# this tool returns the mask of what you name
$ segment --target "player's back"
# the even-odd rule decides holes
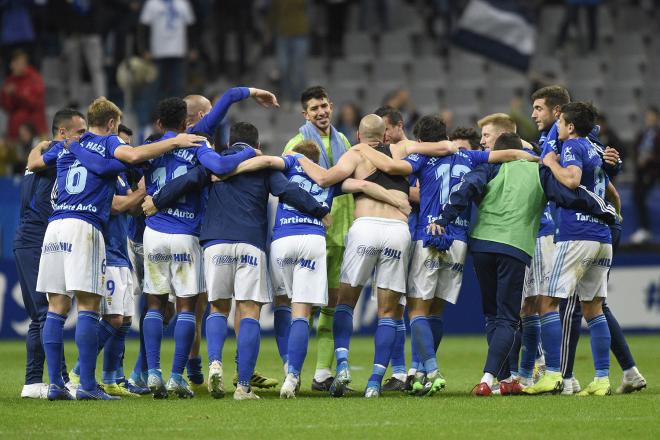
[[[567,167],[572,165],[580,167],[582,171],[580,185],[602,198],[604,198],[609,179],[603,169],[603,161],[595,147],[585,138],[576,138],[564,141],[562,146],[561,165]],[[556,241],[577,240],[583,240],[605,242],[611,242],[610,230],[606,223],[588,214],[569,209],[559,208],[559,233]]]
[[[449,197],[460,183],[463,175],[471,171],[475,166],[488,161],[488,152],[478,151],[465,151],[461,150],[454,154],[442,157],[430,157],[422,155],[408,155],[408,160],[413,166],[413,170],[420,180],[420,209],[419,220],[416,231],[415,239],[421,239],[427,226],[436,219],[444,204],[449,203]],[[467,232],[469,228],[470,210],[468,209],[459,216],[453,223],[461,229],[464,241],[467,240]]]
[[[308,214],[304,213],[285,203],[278,203],[278,204],[272,240],[275,240],[285,236],[311,234],[321,235],[325,236],[325,230],[322,221]],[[331,207],[334,194],[337,191],[335,187],[324,188],[315,183],[304,171],[295,159],[290,161],[285,160],[286,166],[284,174],[289,181],[296,184],[311,195],[320,203],[324,203]]]
[[[115,176],[107,177],[98,175],[85,168],[75,156],[61,145],[53,147],[57,149],[57,202],[50,220],[62,218],[77,218],[90,223],[101,230],[109,218],[114,187]],[[98,135],[87,131],[80,139],[79,143],[86,150],[109,159],[112,153],[111,148],[117,144],[116,135]]]
[[[163,210],[146,219],[146,225],[155,230],[163,233],[178,234],[199,235],[204,201],[201,193],[190,192],[178,200],[174,206]],[[197,165],[198,161],[196,153],[198,148],[207,148],[208,146],[186,148],[177,148],[165,154],[150,161],[149,167],[145,172],[145,182],[147,194],[152,195],[158,192],[166,184],[177,177],[185,174]],[[164,134],[158,141],[175,137],[176,133],[170,131]]]

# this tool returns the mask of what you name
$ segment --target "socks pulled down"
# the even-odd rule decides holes
[[[78,314],[78,320],[75,332],[75,340],[79,355],[78,359],[80,366],[80,384],[82,389],[86,391],[93,391],[97,383],[95,378],[96,362],[98,354],[98,334],[100,315],[90,311],[80,311]]]
[[[240,330],[237,341],[238,371],[238,384],[242,385],[246,387],[250,387],[250,381],[255,368],[260,346],[260,324],[256,319],[250,318],[243,318],[240,322]]]
[[[522,348],[521,352],[519,373],[521,377],[529,379],[533,378],[533,372],[538,348],[541,338],[541,321],[539,315],[530,315],[522,318]]]
[[[335,352],[337,367],[338,370],[346,365],[348,361],[349,344],[353,329],[353,308],[344,304],[340,304],[335,309],[333,324],[333,332],[335,341]]]
[[[186,365],[186,369],[188,377],[191,383],[198,385],[203,384],[204,380],[202,369],[202,360],[201,356],[197,356],[188,359]]]
[[[611,338],[610,332],[605,315],[601,314],[593,318],[587,322],[591,339],[591,346],[595,370],[595,378],[608,377],[609,375],[610,360],[609,353]]]
[[[148,369],[161,369],[160,360],[161,345],[163,333],[163,315],[157,310],[148,310],[143,323],[143,328],[145,351]]]
[[[389,363],[396,335],[396,330],[397,324],[392,318],[380,318],[378,322],[374,340],[375,350],[373,371],[368,383],[372,386],[381,386],[383,376]]]
[[[120,371],[121,362],[125,346],[125,342],[126,336],[130,329],[130,325],[122,325],[121,327],[115,330],[115,334],[105,343],[103,365],[103,383],[108,384],[116,383],[116,381],[120,376]]]
[[[405,380],[406,371],[405,356],[405,351],[406,329],[405,324],[403,320],[395,320],[396,330],[395,338],[392,349],[391,362],[393,376],[397,377],[401,380]]]
[[[172,373],[181,375],[182,374],[187,363],[194,339],[195,335],[196,320],[194,312],[178,312],[176,324],[174,332],[175,349],[172,366]]]
[[[227,325],[227,317],[220,313],[215,312],[210,314],[209,314],[206,320],[206,333],[209,364],[214,361],[218,361],[222,362],[222,354],[224,345],[227,335],[228,328]]]
[[[309,332],[309,322],[306,318],[299,317],[292,321],[289,335],[288,348],[288,372],[298,377],[300,375],[305,358],[308,350]]]
[[[558,312],[549,312],[540,317],[541,325],[541,337],[546,364],[547,371],[552,372],[559,372],[561,369],[560,360],[562,331],[560,317]]]
[[[48,372],[50,383],[63,387],[64,385],[61,368],[63,356],[63,328],[66,320],[66,316],[49,311],[44,322],[42,338],[45,353],[47,362]]]
[[[285,364],[288,360],[288,346],[289,334],[291,326],[291,306],[279,306],[274,308],[274,326],[276,341],[281,360]]]

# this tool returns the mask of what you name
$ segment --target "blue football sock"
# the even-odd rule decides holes
[[[238,384],[249,387],[251,378],[255,368],[260,346],[260,324],[256,319],[250,318],[243,318],[240,322],[240,329],[237,342],[238,354]]]
[[[79,361],[77,360],[72,369],[72,373],[73,373],[79,376],[80,374],[80,368]]]
[[[336,305],[333,321],[333,332],[335,347],[335,353],[337,366],[337,370],[344,368],[347,364],[350,340],[353,329],[353,308],[345,304]]]
[[[392,349],[396,335],[396,322],[390,318],[379,318],[374,340],[375,351],[374,358],[374,364],[371,377],[369,378],[369,382],[372,386],[377,384],[379,388],[386,369],[391,357]]]
[[[291,326],[291,306],[279,306],[274,308],[274,329],[278,350],[283,363],[286,363],[288,359],[288,347],[289,333]]]
[[[106,342],[115,336],[117,330],[108,322],[104,320],[99,321],[98,339],[97,337],[98,349],[99,353],[105,348]]]
[[[181,375],[183,373],[189,357],[195,335],[196,321],[194,312],[179,312],[177,316],[176,326],[174,331],[175,349],[172,366],[172,373]]]
[[[530,379],[533,377],[533,373],[538,346],[541,334],[541,323],[539,315],[535,315],[527,316],[522,318],[522,349],[520,363],[519,373],[522,377]]]
[[[403,320],[396,320],[396,331],[395,338],[392,350],[391,360],[392,372],[394,374],[406,374],[405,353],[406,327]]]
[[[609,329],[605,315],[601,314],[593,318],[587,322],[589,329],[591,340],[591,346],[595,370],[595,377],[608,377],[609,375],[610,359],[609,352],[611,341],[610,329]]]
[[[123,372],[120,373],[120,367],[122,356],[124,351],[126,335],[130,329],[130,325],[123,325],[118,329],[116,329],[114,336],[107,341],[104,348],[103,373],[103,383],[110,384],[115,383],[117,379],[123,376]]]
[[[227,317],[220,313],[215,312],[209,314],[206,320],[206,333],[207,345],[209,364],[214,361],[218,361],[222,362],[222,354],[224,345],[227,335]]]
[[[145,351],[148,369],[161,369],[160,360],[161,345],[163,334],[163,316],[159,310],[148,310],[144,319],[143,328]]]
[[[434,350],[437,354],[437,351],[443,337],[444,331],[444,323],[442,315],[432,315],[427,317],[427,318],[433,337]]]
[[[546,364],[547,371],[552,372],[560,372],[561,370],[560,360],[561,344],[562,331],[559,313],[557,312],[549,312],[540,317],[541,325],[541,337]]]
[[[97,385],[95,377],[96,362],[98,355],[98,340],[99,316],[97,313],[89,311],[80,311],[78,314],[78,319],[75,332],[75,340],[79,353],[80,375],[80,384],[82,389],[86,391],[93,391]]]
[[[605,302],[602,307],[603,313],[606,317],[611,337],[611,349],[617,360],[622,370],[627,370],[635,366],[636,364],[626,340],[626,339],[620,325]]]
[[[299,317],[292,321],[289,335],[288,348],[288,373],[291,373],[298,377],[299,376],[308,350],[309,332],[310,323],[306,318]]]
[[[43,327],[42,339],[47,362],[50,383],[63,387],[64,385],[61,368],[63,355],[63,328],[66,320],[66,316],[48,311]]]
[[[437,369],[437,362],[433,345],[434,345],[433,335],[426,317],[422,316],[417,316],[411,320],[411,337],[412,345],[416,348],[420,361],[423,365],[425,373],[430,373]]]
[[[202,384],[204,380],[203,376],[202,367],[202,360],[201,356],[197,356],[188,359],[186,365],[186,369],[188,377],[190,382],[198,385]]]

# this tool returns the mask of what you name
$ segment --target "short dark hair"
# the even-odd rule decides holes
[[[232,145],[238,142],[242,142],[255,148],[257,148],[259,143],[259,136],[258,129],[252,124],[248,122],[237,122],[231,126],[230,131],[229,141],[229,145]]]
[[[187,115],[187,106],[184,100],[178,97],[172,97],[161,100],[156,107],[155,116],[156,118],[164,128],[178,131],[184,127]]]
[[[320,86],[313,86],[308,88],[302,92],[300,101],[302,106],[303,110],[306,110],[307,103],[312,99],[324,99],[322,98],[330,99],[327,91],[324,87]]]
[[[124,133],[129,136],[133,136],[133,132],[130,128],[123,124],[120,124],[118,128],[118,133]]]
[[[63,126],[65,122],[70,121],[73,117],[78,116],[85,120],[85,116],[80,111],[70,108],[65,108],[57,111],[54,115],[51,130],[53,136],[56,136],[59,128]]]
[[[388,105],[384,105],[376,109],[374,113],[382,118],[387,117],[392,125],[398,125],[399,123],[403,123],[403,117],[400,111],[393,107]]]
[[[594,127],[596,118],[598,113],[594,106],[590,103],[584,102],[574,102],[563,105],[561,108],[561,113],[566,123],[572,123],[578,136],[584,137],[588,135]]]
[[[471,148],[479,148],[481,145],[480,141],[480,137],[476,130],[470,127],[457,127],[449,136],[449,140],[467,140]]]
[[[495,151],[499,150],[512,149],[522,149],[522,142],[520,136],[516,133],[509,132],[505,132],[500,135],[495,142],[493,149]]]
[[[320,159],[321,151],[319,146],[314,141],[310,140],[304,140],[293,147],[292,151],[294,151],[304,155],[306,157],[315,163],[319,163]]]
[[[546,104],[549,108],[553,108],[556,106],[561,106],[566,104],[570,102],[570,95],[568,91],[565,87],[557,85],[553,85],[551,86],[547,86],[537,90],[531,95],[532,102],[538,99],[544,99]]]
[[[444,121],[437,115],[426,115],[418,120],[413,129],[413,134],[415,138],[425,142],[436,142],[444,140],[447,140],[447,130]]]

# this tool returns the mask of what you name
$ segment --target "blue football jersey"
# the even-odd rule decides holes
[[[540,219],[539,230],[536,237],[541,237],[550,235],[554,235],[556,227],[553,219],[551,210],[549,202],[546,206]],[[543,145],[545,142],[544,132],[539,140],[539,145]],[[522,149],[531,154],[536,155],[536,154],[533,150],[526,148]]]
[[[445,204],[449,202],[449,197],[451,193],[460,183],[463,176],[477,166],[488,162],[489,152],[483,151],[467,151],[461,150],[454,154],[442,157],[429,157],[424,155],[412,154],[405,158],[413,167],[413,173],[418,179],[420,183],[420,208],[417,226],[413,239],[418,240],[423,239],[426,227],[435,220]],[[454,239],[467,242],[467,237],[470,226],[471,209],[466,209],[453,223],[458,235]]]
[[[52,164],[54,156],[57,164],[57,201],[49,221],[64,218],[77,218],[88,222],[102,231],[110,215],[112,199],[115,189],[116,175],[108,176],[100,176],[90,171],[81,164],[74,154],[63,148],[63,144],[59,143],[42,156],[46,164]],[[111,159],[116,148],[124,143],[117,135],[99,135],[88,132],[81,137],[79,142],[81,147],[106,159]]]
[[[120,213],[115,215],[111,215],[107,223],[104,236],[106,249],[106,258],[107,266],[118,267],[131,267],[128,255],[127,243],[128,227],[128,217],[130,216],[126,213]],[[122,173],[116,178],[115,191],[115,195],[122,196],[127,196],[129,188],[126,176]]]
[[[577,166],[582,170],[580,185],[604,199],[609,180],[602,168],[603,162],[594,146],[585,138],[567,139],[563,144],[560,164],[564,167]],[[559,207],[558,211],[559,219],[559,231],[556,238],[557,242],[570,240],[597,241],[603,243],[611,243],[611,237],[610,230],[606,223],[596,217],[577,211]]]
[[[275,222],[273,229],[272,241],[286,236],[311,234],[325,236],[325,228],[321,220],[304,213],[285,203],[278,203]],[[283,157],[285,164],[284,174],[289,181],[297,184],[304,190],[314,197],[321,204],[325,204],[331,208],[333,197],[339,193],[337,185],[332,187],[324,188],[315,183],[304,171],[294,156],[291,155]]]
[[[412,237],[414,237],[417,226],[419,219],[419,214],[420,210],[419,205],[420,204],[411,202],[411,212],[408,217],[408,221],[409,231]],[[415,187],[417,184],[417,179],[415,175],[410,175],[408,179],[410,187]]]
[[[190,192],[179,199],[175,205],[165,209],[146,219],[146,225],[152,229],[163,233],[178,234],[199,235],[205,198],[201,193]],[[176,148],[161,156],[151,160],[149,165],[145,172],[145,182],[147,194],[152,195],[158,192],[166,184],[177,177],[185,174],[199,163],[198,151],[203,148],[211,148],[206,142],[203,146],[187,148]],[[159,141],[175,137],[176,133],[167,131]]]

